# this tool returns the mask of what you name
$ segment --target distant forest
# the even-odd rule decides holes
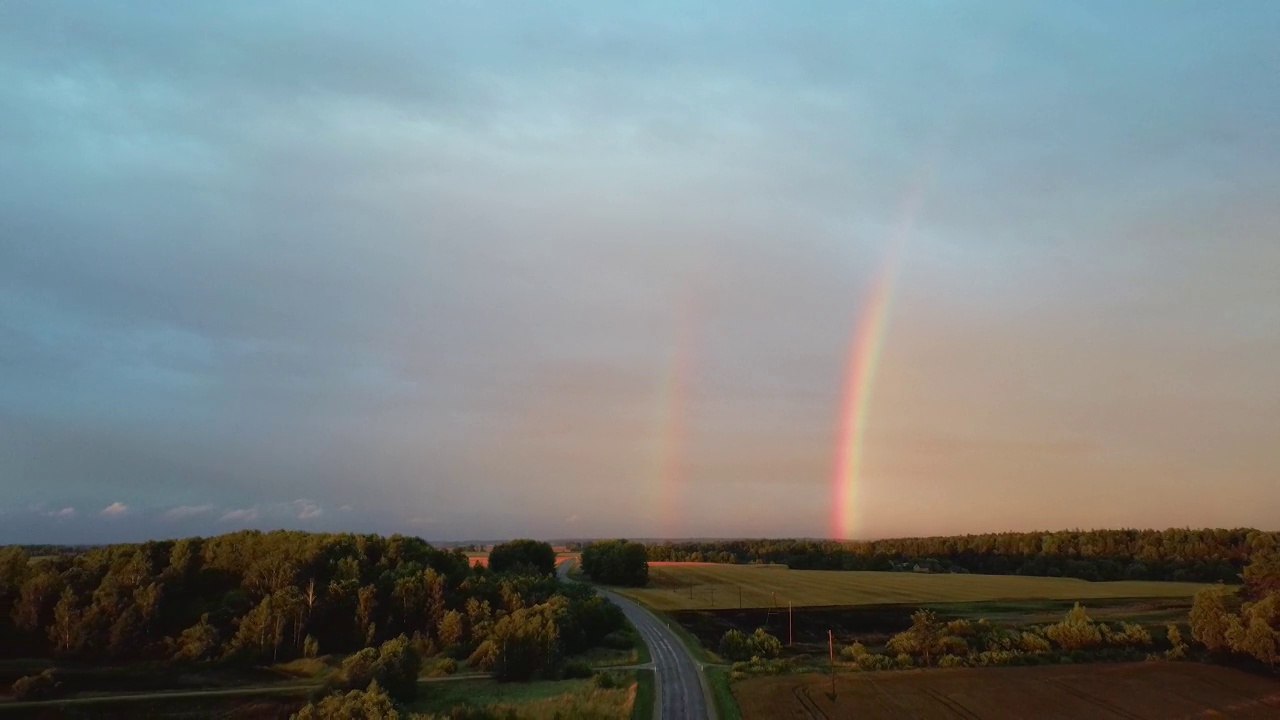
[[[1092,581],[1145,580],[1241,583],[1241,573],[1254,552],[1280,542],[1280,533],[1243,529],[1170,529],[1166,530],[1107,530],[1011,533],[895,539],[859,542],[763,539],[680,542],[647,545],[648,561],[670,561],[726,563],[779,563],[794,569],[949,572],[1079,578]]]

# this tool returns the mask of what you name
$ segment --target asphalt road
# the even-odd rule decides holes
[[[655,708],[658,720],[713,720],[714,714],[710,707],[708,690],[700,668],[673,630],[651,613],[631,600],[609,591],[597,588],[598,592],[619,606],[641,635],[649,649],[656,674],[655,692],[656,696]],[[562,577],[566,577],[573,561],[565,561],[559,568]]]

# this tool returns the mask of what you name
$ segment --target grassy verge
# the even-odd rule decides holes
[[[706,667],[704,671],[709,684],[718,720],[741,720],[741,714],[737,702],[732,693],[730,686],[727,667]]]
[[[653,671],[643,670],[636,672],[635,676],[637,685],[631,716],[632,720],[652,720],[655,716],[655,677]]]

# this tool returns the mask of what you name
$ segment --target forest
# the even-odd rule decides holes
[[[0,656],[17,658],[52,657],[61,665],[79,663],[175,662],[205,666],[244,667],[305,657],[350,655],[342,666],[352,688],[363,688],[374,678],[392,692],[399,676],[404,694],[411,695],[420,662],[438,656],[463,659],[505,681],[551,675],[566,658],[602,644],[631,645],[622,611],[584,586],[557,581],[544,559],[555,557],[549,545],[523,541],[494,550],[514,557],[509,572],[472,566],[460,551],[442,551],[415,537],[246,531],[214,537],[105,546],[35,558],[17,546],[0,549]]]
[[[894,539],[854,542],[801,539],[787,540],[755,539],[664,543],[647,545],[647,560],[725,563],[779,563],[795,569],[953,572],[1076,578],[1093,581],[1148,580],[1240,583],[1242,571],[1256,550],[1270,547],[1280,539],[1280,533],[1243,529],[1170,529],[1166,530],[1109,530],[1009,533]]]

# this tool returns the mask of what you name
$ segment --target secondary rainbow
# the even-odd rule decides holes
[[[687,401],[695,370],[695,336],[700,320],[697,305],[687,293],[679,305],[673,346],[670,351],[658,396],[658,426],[655,465],[659,506],[657,510],[662,533],[673,537],[680,530],[684,504],[683,489],[684,481]]]

